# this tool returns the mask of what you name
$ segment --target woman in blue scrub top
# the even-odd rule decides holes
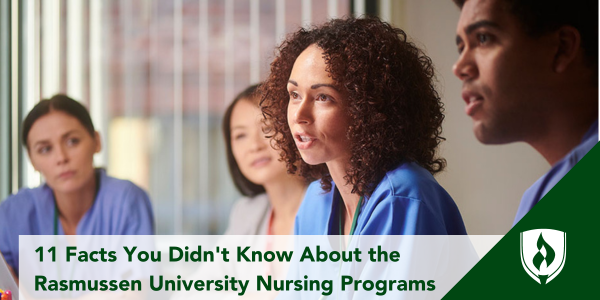
[[[19,273],[19,256],[18,235],[154,235],[152,207],[147,194],[133,183],[107,176],[105,170],[93,168],[93,156],[101,150],[101,142],[99,134],[95,130],[89,114],[85,107],[78,102],[64,95],[57,95],[49,99],[40,101],[29,113],[23,122],[22,129],[22,141],[26,148],[33,167],[42,174],[45,180],[44,185],[31,189],[25,188],[4,200],[0,205],[0,250],[17,277]]]
[[[303,235],[350,235],[354,234],[369,235],[446,235],[467,234],[458,208],[446,191],[438,184],[433,175],[443,170],[447,162],[437,155],[438,146],[442,139],[443,106],[434,84],[434,71],[431,59],[407,39],[403,31],[375,18],[347,18],[332,20],[320,26],[299,30],[287,38],[278,49],[278,54],[271,66],[271,74],[263,86],[261,106],[277,148],[281,149],[289,171],[321,179],[310,185],[296,218],[295,233]]]

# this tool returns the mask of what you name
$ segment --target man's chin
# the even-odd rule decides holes
[[[479,142],[485,145],[496,145],[507,144],[515,141],[511,139],[502,131],[492,126],[487,126],[483,122],[479,121],[474,121],[473,129],[475,136]]]

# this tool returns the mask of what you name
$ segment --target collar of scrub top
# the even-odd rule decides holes
[[[96,168],[95,171],[95,176],[96,184],[94,196],[94,201],[98,194],[100,187],[100,180],[102,169],[100,168]],[[55,204],[54,219],[54,235],[58,235],[58,218],[59,220],[58,211],[58,207],[53,193],[53,195]]]
[[[352,239],[353,234],[354,235],[357,224],[357,220],[361,210],[364,197],[362,196],[360,197],[355,210],[351,227],[350,234],[349,232],[350,237],[347,243],[346,247],[342,247],[343,245],[343,237],[344,235],[343,222],[342,220],[344,215],[343,204],[343,200],[340,193],[339,198],[342,203],[339,203],[339,210],[338,208],[339,216],[338,214],[339,225],[338,225],[340,240],[339,238],[340,244],[340,250],[348,247]],[[339,192],[336,186],[336,191],[339,195]]]
[[[361,208],[364,197],[362,196],[361,196],[358,201],[357,206],[355,210],[351,227],[351,230],[349,234],[350,236],[354,235],[354,234],[356,227],[357,220],[360,213]],[[342,220],[344,212],[343,213],[342,205],[339,205],[339,235],[343,235],[343,224]]]
[[[100,186],[100,180],[102,169],[98,168],[95,171],[96,189],[95,187],[94,201],[98,194]],[[58,236],[58,207],[56,201],[56,199],[54,199],[55,204],[54,221],[54,236]],[[57,264],[59,283],[62,276],[60,260],[57,263]],[[70,277],[72,280],[74,272],[75,268],[75,262],[73,262],[72,265]],[[70,290],[67,296],[68,298],[72,294]],[[55,244],[58,244],[58,240],[56,238],[55,240]],[[62,296],[62,292],[61,290],[61,294]]]

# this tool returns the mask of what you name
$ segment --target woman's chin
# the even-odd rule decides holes
[[[264,185],[275,180],[277,178],[271,170],[261,170],[261,172],[257,172],[252,174],[249,176],[245,174],[244,176],[253,183],[257,185]]]
[[[314,157],[302,156],[302,160],[307,164],[312,165],[318,165],[324,163],[323,161],[315,158]]]
[[[56,184],[53,185],[49,185],[54,192],[55,193],[64,194],[68,194],[76,192],[82,189],[82,185],[80,184],[76,184],[73,182],[65,182]]]
[[[55,193],[66,194],[75,193],[80,192],[87,187],[88,187],[87,182],[89,181],[76,177],[74,177],[67,180],[59,180],[52,183],[47,182],[50,187]],[[90,189],[94,186],[89,186]]]

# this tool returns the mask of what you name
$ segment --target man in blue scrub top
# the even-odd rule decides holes
[[[579,0],[575,1],[543,0],[519,1],[515,0],[453,0],[462,9],[457,28],[456,41],[460,55],[454,66],[454,73],[463,83],[462,96],[466,104],[465,112],[473,119],[473,130],[478,140],[485,144],[503,144],[522,141],[528,143],[546,159],[552,168],[524,193],[514,223],[516,223],[598,142],[598,1]]]

